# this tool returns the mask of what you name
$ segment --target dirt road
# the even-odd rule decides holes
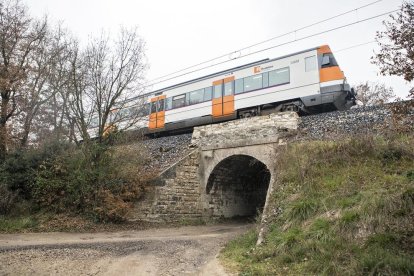
[[[251,228],[253,225],[239,224],[225,224],[227,225],[196,226],[162,229],[153,229],[141,231],[128,231],[112,233],[40,233],[18,234],[0,234],[0,275],[227,275],[218,262],[216,256],[224,244],[229,240]]]

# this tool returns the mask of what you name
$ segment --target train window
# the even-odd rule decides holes
[[[214,98],[217,98],[222,97],[222,84],[218,84],[220,85],[215,85],[214,88]]]
[[[235,94],[239,94],[244,92],[244,89],[243,78],[241,79],[236,79],[235,82]]]
[[[114,109],[110,111],[109,117],[108,121],[112,122],[114,119],[118,119],[117,115],[118,116],[119,116],[118,113],[118,109]]]
[[[132,106],[134,107],[130,107],[129,110],[129,116],[132,117],[136,117],[139,111],[139,110],[138,106]]]
[[[323,56],[322,62],[322,66],[327,65],[331,64],[330,63],[330,57],[328,56]]]
[[[151,114],[150,113],[150,103],[146,103],[143,108],[143,116]]]
[[[193,91],[189,93],[189,103],[190,105],[195,104],[202,102],[203,102],[204,93],[204,89],[200,89],[200,90]]]
[[[145,116],[149,115],[150,103],[147,103],[142,105],[134,107],[132,114],[135,116]]]
[[[204,101],[210,101],[212,98],[212,87],[208,87],[204,89]]]
[[[228,82],[224,84],[224,96],[232,95],[233,93],[233,81],[229,82]]]
[[[262,75],[260,74],[258,75],[256,75],[244,78],[244,90],[245,92],[262,88]]]
[[[185,103],[185,107],[186,106],[190,105],[190,92],[188,92],[184,95],[186,95]]]
[[[131,109],[129,108],[124,108],[120,109],[117,113],[117,116],[120,118],[124,118],[129,116],[130,114]]]
[[[171,110],[172,108],[172,97],[168,97],[170,98],[166,98],[165,106],[165,110]]]
[[[317,62],[315,54],[314,56],[306,57],[305,60],[305,72],[308,72],[313,71],[317,69]]]
[[[269,85],[269,81],[268,72],[266,72],[262,74],[263,86],[263,88],[266,87],[270,86]]]
[[[275,70],[269,72],[269,86],[273,86],[278,85],[285,84],[290,82],[290,76],[289,67],[284,68]]]
[[[172,108],[177,108],[185,106],[186,94],[181,94],[183,95],[180,95],[173,97],[172,102]]]
[[[157,112],[156,107],[156,102],[151,102],[151,113],[156,113]]]
[[[321,67],[324,68],[329,67],[336,66],[338,65],[335,58],[334,57],[332,53],[325,53],[327,54],[323,54]]]
[[[163,99],[162,99],[158,101],[157,111],[160,112],[160,111],[164,111],[164,104],[165,100]]]
[[[99,118],[94,116],[94,118],[93,116],[90,122],[90,127],[93,128],[98,127],[99,123]]]

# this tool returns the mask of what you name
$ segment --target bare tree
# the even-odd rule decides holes
[[[357,100],[361,102],[363,106],[381,105],[390,101],[396,97],[391,87],[387,87],[383,84],[366,82],[356,85],[355,89],[357,93]]]
[[[139,94],[143,91],[142,83],[147,66],[146,64],[144,50],[144,42],[138,35],[136,29],[129,30],[122,27],[118,38],[114,41],[109,40],[108,36],[103,35],[98,39],[91,40],[86,50],[82,53],[78,52],[73,56],[72,63],[72,73],[71,77],[72,91],[70,104],[76,126],[84,141],[90,138],[88,130],[95,121],[97,131],[96,136],[101,143],[105,133],[110,127],[115,125],[119,127],[126,128],[130,127],[138,117],[139,112],[129,112],[127,115],[120,111],[131,105],[130,98]],[[126,115],[129,118],[128,123],[121,126],[119,122],[125,119]]]
[[[85,59],[79,49],[78,43],[76,44],[70,60],[70,78],[68,86],[69,86],[69,99],[68,104],[70,111],[70,119],[74,126],[73,131],[75,127],[81,138],[87,142],[90,138],[88,132],[88,128],[91,124],[92,112],[94,108],[93,103],[87,92],[88,83],[87,72],[87,66],[85,63]]]
[[[7,150],[8,132],[7,125],[11,117],[15,115],[19,101],[22,95],[21,89],[31,69],[29,62],[29,56],[42,42],[45,36],[47,29],[47,21],[35,21],[28,16],[26,7],[21,4],[19,0],[2,0],[0,3],[0,94],[1,98],[0,113],[0,161],[4,158]]]
[[[33,75],[37,81],[28,83],[29,93],[31,100],[26,108],[21,141],[22,147],[27,144],[29,133],[33,133],[37,140],[45,140],[46,136],[58,140],[62,139],[62,134],[67,134],[68,128],[68,108],[67,104],[68,98],[68,87],[70,72],[70,63],[69,61],[73,51],[74,39],[69,36],[67,31],[60,24],[48,33],[47,42],[41,50],[35,57],[34,69],[35,67],[38,74]]]
[[[400,11],[395,15],[390,15],[390,21],[384,21],[383,23],[386,29],[385,31],[377,32],[376,39],[381,49],[371,60],[380,67],[380,71],[382,75],[395,75],[404,77],[406,81],[411,82],[414,78],[414,3],[412,0],[403,3]]]

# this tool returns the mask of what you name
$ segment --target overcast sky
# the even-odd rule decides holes
[[[140,34],[146,42],[146,53],[150,67],[147,73],[147,79],[151,80],[178,70],[216,57],[300,28],[313,23],[357,8],[376,1],[372,0],[210,0],[149,0],[143,1],[131,0],[21,0],[27,4],[32,15],[38,17],[47,13],[53,22],[63,21],[65,26],[85,45],[90,36],[98,34],[104,29],[115,37],[120,26],[137,27]],[[297,39],[298,41],[266,51],[241,58],[234,59],[229,62],[155,85],[151,88],[159,88],[220,70],[237,66],[265,58],[272,58],[325,44],[329,44],[348,80],[352,85],[365,81],[381,82],[394,88],[397,95],[403,97],[407,95],[410,86],[402,78],[378,76],[379,69],[369,61],[371,57],[378,48],[375,43],[340,51],[351,46],[373,41],[377,30],[383,30],[382,20],[389,18],[385,16],[307,39],[300,39],[307,36],[393,10],[398,9],[403,1],[397,0],[384,0],[329,21],[242,51],[213,62],[221,62],[265,48]]]

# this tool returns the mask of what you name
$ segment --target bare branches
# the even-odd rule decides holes
[[[28,15],[26,7],[18,0],[0,0],[0,161],[7,151],[10,139],[17,140],[20,148],[50,136],[61,139],[65,136],[76,139],[89,140],[91,135],[102,138],[107,129],[120,122],[119,129],[130,127],[135,121],[133,115],[141,113],[131,108],[131,103],[126,100],[134,95],[138,95],[143,89],[142,82],[146,66],[143,41],[138,35],[136,29],[121,28],[118,38],[112,41],[105,33],[96,39],[91,39],[86,49],[79,49],[78,44],[61,25],[51,26],[46,17],[38,21]],[[96,125],[96,134],[89,131]],[[129,112],[115,112],[127,108]],[[124,122],[127,116],[128,123]]]
[[[68,58],[73,50],[71,46],[73,40],[59,24],[57,28],[49,31],[40,45],[36,49],[30,57],[30,63],[32,71],[26,83],[25,102],[21,107],[24,112],[23,124],[23,129],[21,135],[21,146],[27,146],[29,134],[34,124],[37,139],[41,139],[41,132],[45,132],[49,127],[58,139],[61,135],[63,123],[66,118],[67,110],[66,104],[68,91],[66,87],[68,83],[69,67]],[[32,121],[37,117],[36,123]],[[49,116],[50,112],[53,116]]]
[[[6,154],[8,138],[7,122],[14,116],[18,108],[23,94],[21,90],[27,80],[29,75],[32,71],[32,67],[30,63],[30,55],[35,52],[44,39],[47,32],[47,22],[46,18],[41,21],[34,20],[28,16],[26,7],[21,4],[19,0],[4,0],[0,2],[0,97],[1,101],[0,110],[0,160]]]
[[[110,126],[123,120],[127,116],[134,121],[131,113],[123,115],[119,112],[113,115],[117,110],[121,110],[127,107],[127,99],[142,92],[143,88],[142,82],[146,68],[146,64],[144,52],[144,42],[138,35],[135,29],[129,30],[122,27],[118,38],[113,42],[103,33],[100,38],[91,40],[87,48],[82,56],[83,60],[78,59],[78,69],[72,72],[82,76],[74,76],[73,80],[82,78],[83,87],[82,91],[73,91],[76,95],[73,96],[74,101],[72,105],[75,109],[77,125],[84,138],[88,139],[89,134],[86,136],[85,129],[91,128],[91,122],[93,118],[96,122],[97,130],[96,136],[101,140],[105,132]],[[87,114],[93,114],[91,120],[81,120]],[[125,124],[120,127],[125,127],[130,124]]]
[[[376,53],[372,58],[372,62],[380,67],[380,71],[382,75],[395,75],[404,77],[406,81],[411,82],[414,78],[414,3],[412,0],[403,3],[400,12],[396,15],[391,15],[389,21],[383,21],[386,30],[382,32],[377,32],[376,39],[381,48],[379,53]]]
[[[357,99],[361,104],[365,106],[380,105],[389,102],[396,97],[392,88],[385,86],[385,84],[366,82],[365,83],[361,83],[356,86],[355,89],[357,93]]]

